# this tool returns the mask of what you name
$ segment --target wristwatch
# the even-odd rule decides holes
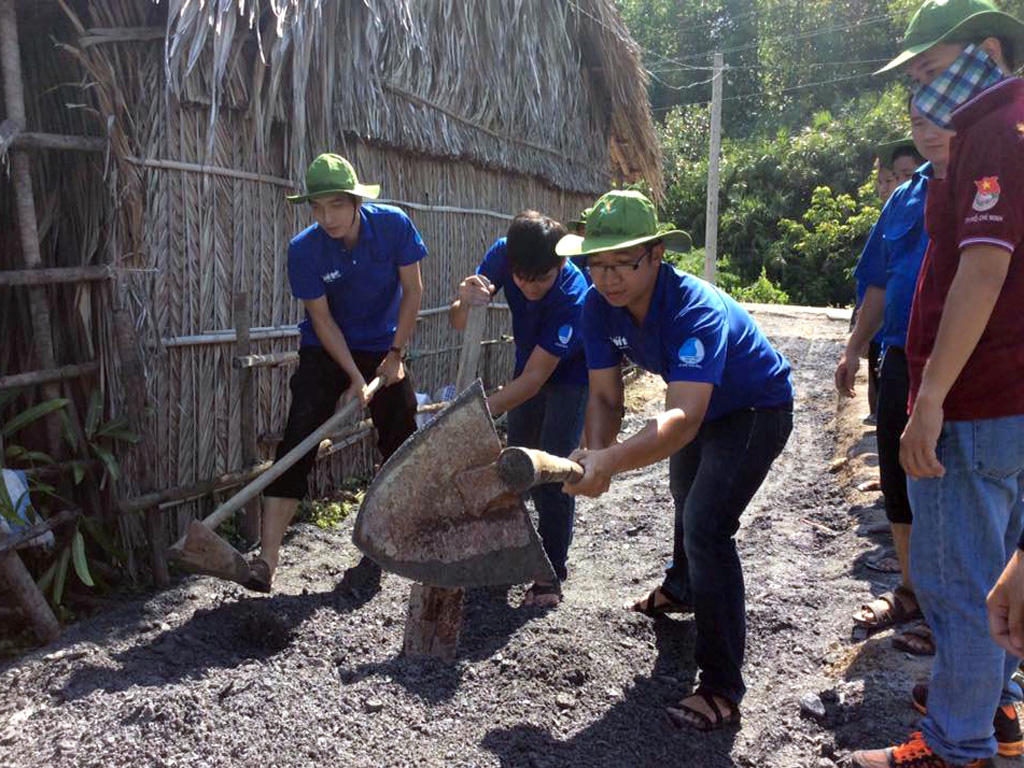
[[[400,360],[403,356],[403,348],[395,346],[391,346],[389,349],[389,354],[393,352],[397,354]]]

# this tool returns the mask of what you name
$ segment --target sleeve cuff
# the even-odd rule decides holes
[[[980,237],[973,237],[962,240],[959,245],[960,252],[973,245],[989,245],[1002,248],[1008,251],[1012,254],[1015,250],[1016,246],[1008,241],[996,238]]]

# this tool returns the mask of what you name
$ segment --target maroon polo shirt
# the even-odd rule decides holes
[[[918,280],[909,327],[906,351],[909,365],[911,409],[920,387],[924,365],[932,352],[948,292],[958,269],[962,251],[974,245],[991,245],[1012,253],[1008,274],[989,321],[977,345],[944,401],[945,420],[975,420],[1024,414],[1024,206],[1024,80],[1009,77],[958,108],[953,115],[953,125],[957,133],[952,142],[949,169],[945,179],[930,181],[926,204],[925,221],[930,241]]]

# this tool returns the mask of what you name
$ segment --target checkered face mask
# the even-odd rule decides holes
[[[914,96],[914,103],[921,114],[932,122],[944,129],[952,129],[951,114],[955,109],[986,89],[1003,79],[1002,72],[990,56],[982,48],[970,43],[955,61],[929,84],[921,87]]]

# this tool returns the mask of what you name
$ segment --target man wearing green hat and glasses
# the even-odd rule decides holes
[[[611,191],[598,200],[587,216],[585,237],[566,235],[556,247],[560,256],[583,256],[594,283],[584,302],[582,325],[589,377],[584,449],[572,455],[587,470],[580,483],[564,486],[568,493],[597,497],[606,491],[614,475],[670,458],[670,486],[675,505],[675,551],[663,583],[633,608],[651,617],[673,612],[694,612],[697,626],[696,661],[701,671],[699,688],[668,711],[674,722],[707,731],[737,724],[745,688],[741,672],[745,641],[745,607],[743,579],[734,539],[741,515],[784,446],[792,428],[793,393],[788,362],[771,345],[747,312],[715,287],[671,267],[662,261],[665,250],[688,251],[691,239],[678,229],[659,232],[653,204],[637,191]],[[618,442],[624,396],[620,365],[624,355],[648,371],[661,375],[668,385],[665,411],[628,439]]]
[[[386,460],[415,429],[416,398],[402,363],[402,353],[413,332],[423,292],[419,263],[427,254],[418,231],[403,211],[391,206],[362,202],[379,196],[379,185],[361,185],[350,162],[335,154],[322,154],[311,163],[306,175],[307,193],[286,198],[293,203],[309,203],[315,223],[298,234],[288,246],[288,272],[292,294],[305,305],[306,317],[301,323],[300,363],[290,382],[292,401],[284,436],[276,451],[279,459],[332,414],[340,397],[365,400],[366,381],[382,374],[388,383],[369,403],[381,453]],[[253,577],[247,586],[269,593],[283,535],[307,489],[307,477],[315,461],[315,448],[265,489],[260,555],[251,562]],[[353,574],[369,583],[379,580],[380,570],[365,558]]]
[[[852,764],[866,767],[989,765],[995,753],[1020,754],[1022,740],[1014,704],[1022,695],[1010,677],[1018,662],[990,637],[984,599],[1017,547],[1024,510],[1024,322],[1024,81],[1009,76],[1015,52],[1024,51],[1024,24],[984,0],[927,0],[912,18],[904,40],[904,51],[884,69],[900,67],[915,83],[914,107],[929,121],[955,131],[945,178],[932,180],[927,193],[925,221],[929,239],[911,311],[906,348],[910,387],[910,415],[900,443],[900,461],[908,476],[908,492],[914,516],[911,544],[911,573],[920,605],[933,631],[937,650],[929,686],[914,693],[915,704],[928,712],[910,741],[891,748],[854,753]]]

